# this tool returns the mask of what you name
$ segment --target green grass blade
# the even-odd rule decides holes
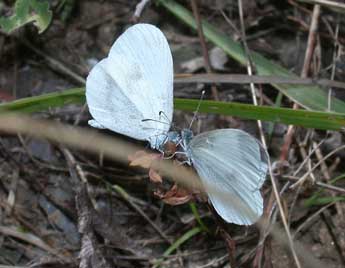
[[[236,116],[249,119],[268,121],[276,122],[301,126],[308,128],[336,130],[344,129],[345,125],[345,114],[299,110],[266,106],[257,106],[246,104],[230,102],[221,102],[205,100],[201,104],[199,111],[202,113],[211,113],[225,115]],[[175,99],[175,108],[180,110],[189,111],[195,111],[199,100],[183,99]]]
[[[271,141],[275,126],[275,123],[274,122],[270,122],[268,126],[267,135],[268,133],[268,143],[272,142]],[[283,94],[280,92],[279,92],[276,98],[274,105],[274,107],[280,107],[281,105],[282,100],[283,98]]]
[[[57,92],[45,94],[37,96],[19,99],[11,102],[0,104],[0,112],[13,112],[30,113],[42,111],[51,108],[61,107],[70,104],[81,104],[85,103],[85,88],[76,88],[74,89],[66,90],[61,92]]]
[[[202,232],[202,228],[198,227],[194,227],[194,228],[188,231],[179,238],[163,253],[163,257],[167,257],[179,247],[188,240],[190,239],[197,234],[201,232]],[[153,267],[156,268],[160,266],[163,261],[163,259],[159,259],[155,264]]]
[[[311,128],[330,130],[340,130],[344,128],[345,124],[345,114],[299,110],[295,110],[291,109],[265,106],[257,106],[246,104],[231,102],[222,102],[203,100],[199,111],[203,113],[209,113],[233,116],[249,119],[277,122],[287,124],[291,124]],[[85,103],[85,92],[84,88],[77,88],[61,92],[51,93],[38,96],[20,99],[12,102],[0,104],[0,112],[17,112],[28,113],[37,112],[51,108],[60,107],[69,104],[81,104]],[[175,109],[194,112],[198,104],[198,100],[188,99],[175,99]]]
[[[273,84],[274,87],[303,107],[309,109],[322,111],[327,110],[327,94],[320,87],[314,86],[305,86],[277,84]],[[210,24],[204,21],[203,22],[203,29],[205,36],[208,40],[224,50],[226,53],[241,64],[246,64],[247,60],[245,53],[241,45],[233,40],[224,33],[220,31]],[[257,53],[253,52],[251,55],[259,75],[273,75],[293,78],[297,76],[279,65],[265,58]],[[189,11],[179,4],[171,0],[155,0],[158,2],[182,21],[194,29],[198,29],[197,28],[193,15]],[[331,110],[340,113],[345,113],[345,103],[339,99],[333,98],[331,101],[332,105]]]
[[[184,234],[171,245],[163,254],[164,257],[166,257],[168,256],[184,243],[188,240],[190,239],[197,234],[203,231],[202,230],[200,227],[194,227],[194,228],[188,231]]]
[[[320,206],[328,204],[334,202],[345,201],[345,196],[322,196],[324,197],[320,197],[313,199],[309,199],[304,203],[306,207],[313,206]]]
[[[329,196],[322,196],[322,195],[325,191],[325,189],[321,189],[315,193],[304,202],[304,204],[305,206],[322,205],[333,202],[338,201],[345,201],[345,197],[344,195],[340,196]],[[336,182],[345,178],[345,174],[342,174],[329,181],[329,184],[334,185]]]
[[[208,233],[210,232],[209,230],[202,220],[200,216],[197,208],[195,203],[193,202],[189,202],[189,205],[192,212],[201,229],[206,232]]]

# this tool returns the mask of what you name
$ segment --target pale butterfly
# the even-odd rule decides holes
[[[268,154],[259,141],[244,131],[236,129],[221,129],[210,131],[194,136],[190,129],[184,129],[181,134],[182,140],[182,147],[188,158],[200,177],[204,187],[213,206],[217,212],[225,221],[242,225],[248,225],[252,224],[258,220],[262,214],[263,210],[263,200],[260,191],[260,189],[265,179],[268,166]]]
[[[108,56],[96,65],[89,74],[86,85],[86,96],[90,112],[94,119],[89,121],[90,126],[109,129],[136,139],[149,141],[151,148],[161,150],[166,142],[171,141],[183,148],[181,153],[186,155],[188,164],[193,164],[216,211],[225,221],[242,225],[248,225],[253,223],[261,216],[263,208],[263,201],[260,190],[266,176],[268,155],[258,140],[243,131],[235,129],[222,129],[203,133],[193,137],[191,130],[185,129],[179,134],[173,130],[169,132],[173,110],[173,67],[171,53],[166,39],[161,31],[153,25],[145,24],[136,24],[124,32],[116,41],[112,47]]]
[[[171,52],[167,40],[161,31],[153,25],[145,24],[136,24],[125,31],[114,43],[107,57],[94,66],[87,78],[86,85],[86,98],[93,120],[88,121],[90,125],[97,128],[106,128],[136,139],[149,141],[151,148],[159,149],[167,138],[167,132],[169,131],[173,112],[173,65]]]

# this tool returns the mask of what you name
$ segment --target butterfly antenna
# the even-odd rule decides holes
[[[165,111],[160,111],[159,114],[159,116],[163,115],[163,116],[170,125],[172,124],[170,123],[172,123],[168,117],[164,112]]]
[[[160,111],[159,113],[160,117],[162,114],[164,117],[169,123],[172,129],[174,129],[183,130],[175,126],[174,122],[171,122],[170,120],[164,112],[165,111]]]
[[[201,103],[203,99],[205,94],[205,90],[203,90],[201,94],[201,96],[199,100],[198,105],[195,111],[192,119],[189,126],[189,129],[191,129],[192,125],[197,117],[199,109],[201,105]]]
[[[143,119],[140,121],[144,122],[151,121],[160,123],[170,125],[170,123],[161,121],[160,120],[152,119]]]

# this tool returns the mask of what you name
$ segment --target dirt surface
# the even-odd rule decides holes
[[[268,177],[262,189],[266,209],[259,224],[247,227],[224,223],[204,202],[195,202],[202,221],[209,229],[190,237],[175,251],[163,258],[164,253],[170,245],[199,224],[188,203],[176,206],[165,204],[154,193],[156,185],[149,180],[147,170],[129,167],[99,156],[66,148],[23,135],[12,136],[3,134],[0,138],[0,267],[90,267],[152,267],[161,260],[161,267],[230,267],[231,258],[236,267],[296,267],[276,204],[272,202],[272,186]],[[98,61],[106,56],[115,39],[132,23],[137,1],[70,1],[72,10],[58,8],[59,0],[51,1],[54,17],[49,29],[39,36],[33,25],[27,25],[10,35],[0,34],[0,100],[7,101],[83,86],[83,80]],[[334,185],[337,189],[326,189],[312,182],[326,183],[344,173],[344,151],[336,153],[314,171],[303,187],[292,189],[288,188],[291,177],[300,178],[325,155],[343,144],[343,133],[296,128],[286,162],[278,162],[288,126],[277,123],[270,134],[270,123],[264,122],[263,129],[269,141],[268,148],[273,165],[284,211],[302,267],[345,267],[345,214],[344,191],[344,180],[338,180]],[[294,1],[242,0],[248,47],[300,75],[303,67],[313,6]],[[138,21],[155,24],[167,37],[173,55],[175,73],[206,73],[200,40],[197,34],[160,6],[148,3]],[[344,81],[345,21],[341,13],[322,7],[319,22],[319,32],[308,76]],[[200,16],[236,40],[240,39],[241,29],[237,1],[205,1],[198,1]],[[259,138],[257,122],[233,117],[223,117],[201,113],[193,131],[197,133],[218,128],[240,128]],[[86,127],[91,115],[82,106],[69,105],[64,107],[40,112],[36,116],[72,124],[78,120],[78,125]],[[214,73],[246,73],[246,69],[211,44],[207,43]],[[247,103],[253,103],[249,84],[217,85],[216,89],[220,100]],[[206,90],[205,98],[212,99],[211,87],[205,84],[175,84],[174,97],[199,99],[202,90]],[[264,105],[273,105],[278,94],[273,87],[266,85],[259,88]],[[187,127],[194,114],[176,111],[174,115],[175,126]],[[298,173],[294,174],[306,157],[320,141],[324,141],[317,151],[309,157],[307,163]],[[131,196],[126,199],[120,192],[112,190],[111,185],[119,185]],[[281,106],[292,107],[294,103],[284,96]],[[345,101],[343,90],[333,90],[334,95]],[[190,10],[190,1],[178,1]],[[306,203],[321,190],[314,203]],[[117,137],[121,136],[104,130],[107,135]],[[337,42],[333,37],[339,26]],[[335,201],[324,201],[329,198],[340,197]],[[139,142],[121,137],[134,143]]]

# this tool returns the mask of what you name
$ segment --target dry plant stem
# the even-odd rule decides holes
[[[297,1],[303,2],[307,2],[324,6],[331,8],[335,8],[342,9],[345,13],[345,4],[339,2],[327,0],[299,0]]]
[[[145,7],[150,1],[151,0],[141,0],[136,6],[135,11],[132,17],[132,19],[134,22],[138,22]]]
[[[345,258],[343,254],[343,250],[338,240],[337,235],[334,231],[334,227],[336,227],[333,222],[332,220],[332,216],[331,216],[329,211],[326,210],[322,212],[320,216],[322,220],[325,224],[329,234],[333,241],[334,245],[334,247],[338,253],[339,257],[344,268],[345,266]]]
[[[309,158],[310,160],[311,155],[314,153],[317,148],[318,148],[324,143],[325,139],[321,140],[316,146],[316,147],[311,150],[308,155],[304,157],[302,151],[301,152],[302,155],[304,160],[303,161],[300,165],[295,171],[293,174],[293,176],[297,176],[297,174],[301,171],[304,166],[308,161]]]
[[[43,168],[41,167],[55,171],[60,171],[64,172],[68,170],[67,169],[63,167],[59,167],[55,166],[51,163],[45,163],[40,161],[34,157],[31,153],[22,136],[22,135],[19,134],[17,135],[20,142],[23,147],[24,150],[34,165],[38,166],[36,167]]]
[[[206,83],[210,84],[214,83],[229,84],[246,84],[250,83],[259,84],[279,84],[302,85],[311,85],[323,87],[333,87],[341,89],[345,89],[345,82],[337,81],[326,79],[302,78],[296,77],[292,77],[268,76],[237,74],[220,74],[216,73],[204,74],[183,74],[175,74],[174,79],[174,83],[178,84],[182,83]]]
[[[313,166],[311,170],[305,173],[297,182],[290,186],[290,189],[292,189],[296,188],[299,184],[303,184],[310,174],[312,172],[319,166],[320,166],[322,162],[326,160],[333,155],[338,152],[344,149],[345,149],[345,145],[342,145],[331,152],[321,159],[318,163]]]
[[[15,169],[12,174],[12,178],[8,195],[7,200],[8,207],[7,205],[6,208],[6,214],[7,212],[10,216],[12,214],[15,204],[16,198],[17,188],[19,180],[19,173],[17,169]]]
[[[309,130],[308,129],[308,134],[305,138],[304,141],[300,141],[297,136],[297,139],[300,152],[301,155],[304,160],[297,170],[294,172],[294,176],[299,173],[297,172],[306,164],[309,171],[311,168],[311,157],[312,153],[317,149],[309,150],[309,154],[308,155],[306,149],[308,138],[309,140],[310,136],[309,134],[312,132]],[[315,182],[315,177],[313,173],[312,172],[310,177],[313,182]]]
[[[280,198],[277,185],[276,186],[276,181],[272,171],[272,167],[269,157],[268,159],[268,165],[269,173],[273,189],[273,191],[279,210],[282,221],[288,238],[289,244],[290,249],[297,267],[301,268],[301,265],[294,247],[293,241],[291,236],[286,217],[285,218],[284,212]],[[242,0],[238,0],[240,20],[241,26],[241,30],[242,38],[246,54],[248,59],[247,68],[248,74],[252,76],[252,63],[249,50],[246,41],[245,28],[244,24],[243,13]],[[265,138],[263,133],[262,126],[262,122],[258,119],[258,126],[263,147],[267,150],[267,146]],[[252,83],[250,84],[253,98],[253,102],[257,107],[257,100],[255,92],[254,84]]]
[[[60,143],[70,147],[97,154],[101,151],[103,152],[105,156],[121,163],[128,164],[128,156],[133,154],[138,151],[143,150],[142,147],[132,145],[132,144],[99,134],[97,131],[85,128],[78,127],[74,127],[51,121],[45,120],[36,120],[23,115],[6,114],[0,114],[0,130],[9,133],[15,134],[20,133],[24,133],[33,137],[42,139],[46,139],[54,143]],[[153,162],[153,168],[159,172],[163,172],[165,177],[174,178],[177,182],[186,187],[198,189],[202,191],[203,188],[196,174],[189,169],[181,166],[177,167],[170,161]],[[185,180],[187,176],[190,180]]]
[[[309,217],[300,225],[298,227],[294,233],[293,235],[293,239],[295,239],[297,234],[310,223],[319,215],[324,211],[336,203],[334,202],[331,203],[326,205],[317,211]]]
[[[328,181],[331,179],[330,172],[329,174],[328,168],[325,162],[321,160],[323,159],[322,153],[320,149],[314,141],[312,144],[312,145],[315,150],[315,154],[318,160],[321,161],[321,171],[323,174],[323,175],[327,182]]]
[[[199,268],[207,268],[218,267],[222,267],[222,265],[228,256],[229,255],[224,255],[224,256],[214,259],[207,263],[203,265],[199,266]]]
[[[98,210],[98,205],[95,199],[92,197],[91,190],[90,186],[83,171],[81,167],[76,161],[73,155],[70,151],[70,150],[66,148],[61,149],[65,156],[68,162],[71,171],[70,172],[73,177],[74,173],[73,169],[75,169],[82,183],[85,184],[87,191],[89,197],[95,210]],[[153,222],[151,220],[141,208],[134,203],[129,195],[120,190],[116,186],[114,187],[113,187],[121,196],[124,199],[129,203],[131,207],[135,210],[153,227],[164,240],[171,244],[171,242],[168,238],[158,226]]]
[[[316,182],[316,185],[322,188],[324,188],[334,192],[339,192],[337,193],[345,194],[345,189],[325,183],[320,182]],[[335,203],[338,204],[338,203],[339,202]]]
[[[54,122],[50,122],[46,120],[37,120],[21,115],[8,115],[0,114],[0,130],[6,133],[13,134],[23,133],[41,139],[45,139],[58,144],[63,144],[72,148],[77,148],[81,150],[96,154],[103,151],[106,156],[113,160],[128,164],[128,156],[144,148],[142,148],[117,139],[108,137],[93,130],[79,127],[73,127]],[[197,176],[192,170],[182,166],[176,166],[170,160],[153,162],[153,168],[159,171],[162,176],[167,176],[185,187],[202,191],[202,186]],[[321,262],[312,256],[309,251],[305,249],[298,241],[295,241],[295,245],[298,249],[300,253],[300,257],[309,263],[313,267],[324,267]],[[284,232],[277,226],[273,226],[270,233],[275,240],[288,248],[289,242],[284,235]],[[262,228],[260,221],[257,225]]]
[[[30,233],[25,233],[21,231],[18,231],[13,228],[6,227],[4,226],[0,226],[0,232],[4,235],[13,237],[19,239],[35,246],[59,258],[59,259],[63,264],[66,260],[71,263],[71,259],[50,246],[38,237]]]
[[[264,253],[271,245],[270,240],[266,240],[270,232],[270,227],[272,223],[270,223],[270,218],[274,218],[273,216],[271,217],[275,199],[274,194],[270,194],[268,201],[264,209],[262,220],[262,230],[260,230],[260,236],[259,243],[258,243],[255,257],[253,261],[253,268],[257,268],[262,266],[262,261],[264,254]]]
[[[321,151],[318,147],[316,150],[316,155],[321,164],[321,170],[326,181],[328,182],[331,180],[331,176],[328,168],[325,162],[324,160],[323,162],[323,156]],[[343,220],[344,222],[344,212],[342,206],[339,202],[336,202],[335,205],[337,212],[339,215]],[[336,196],[336,193],[332,191],[330,192],[331,196],[334,197]],[[313,147],[316,147],[316,143],[314,141],[313,143]]]
[[[332,164],[330,165],[329,170],[329,171],[331,174],[334,173],[341,161],[340,157],[336,157]]]
[[[119,187],[115,185],[115,186],[112,187],[128,204],[144,218],[157,232],[165,241],[171,245],[172,243],[172,242],[158,226],[153,222],[141,208],[132,201],[130,196]]]
[[[191,3],[193,14],[195,18],[197,25],[197,30],[201,45],[203,54],[204,62],[207,73],[212,73],[212,70],[209,57],[208,51],[205,40],[204,34],[203,32],[199,9],[198,10],[197,0],[191,0]],[[217,86],[213,85],[211,87],[212,95],[215,100],[219,100],[218,92],[216,87]]]
[[[336,192],[341,194],[345,194],[345,189],[343,188],[338,187],[330,184],[319,182],[315,182],[315,185],[321,188]],[[292,181],[297,181],[301,178],[298,177],[285,175],[285,176],[282,177]]]
[[[335,76],[336,64],[337,55],[341,52],[338,53],[337,47],[339,46],[339,50],[340,50],[340,46],[338,44],[339,26],[339,24],[338,22],[336,27],[335,34],[335,40],[334,44],[333,61],[332,66],[331,79],[333,80]],[[330,111],[332,110],[331,103],[332,92],[332,88],[329,88],[328,95],[328,111]]]
[[[320,14],[320,7],[319,5],[315,5],[313,9],[311,24],[309,32],[307,47],[302,71],[301,76],[302,78],[306,78],[308,76],[310,65],[312,58],[315,46],[315,42],[318,28],[318,22]],[[287,160],[288,153],[290,146],[292,142],[292,137],[294,133],[294,127],[293,125],[289,125],[287,133],[285,136],[285,140],[282,149],[280,157],[281,162],[282,161]],[[293,109],[297,109],[300,107],[299,106],[296,102],[293,106]]]
[[[223,10],[219,10],[221,14],[227,23],[231,26],[232,30],[234,30],[236,33],[237,37],[235,39],[237,40],[241,35],[241,34],[238,30],[234,23],[231,20],[225,13]]]
[[[92,204],[94,209],[97,211],[99,208],[97,202],[93,196],[91,187],[90,186],[88,182],[84,172],[80,165],[76,162],[75,158],[69,149],[62,147],[61,146],[61,151],[62,151],[67,161],[70,172],[71,177],[73,177],[74,183],[78,184],[81,180],[81,183],[85,184],[87,190],[88,196]],[[80,178],[79,182],[78,176]]]

